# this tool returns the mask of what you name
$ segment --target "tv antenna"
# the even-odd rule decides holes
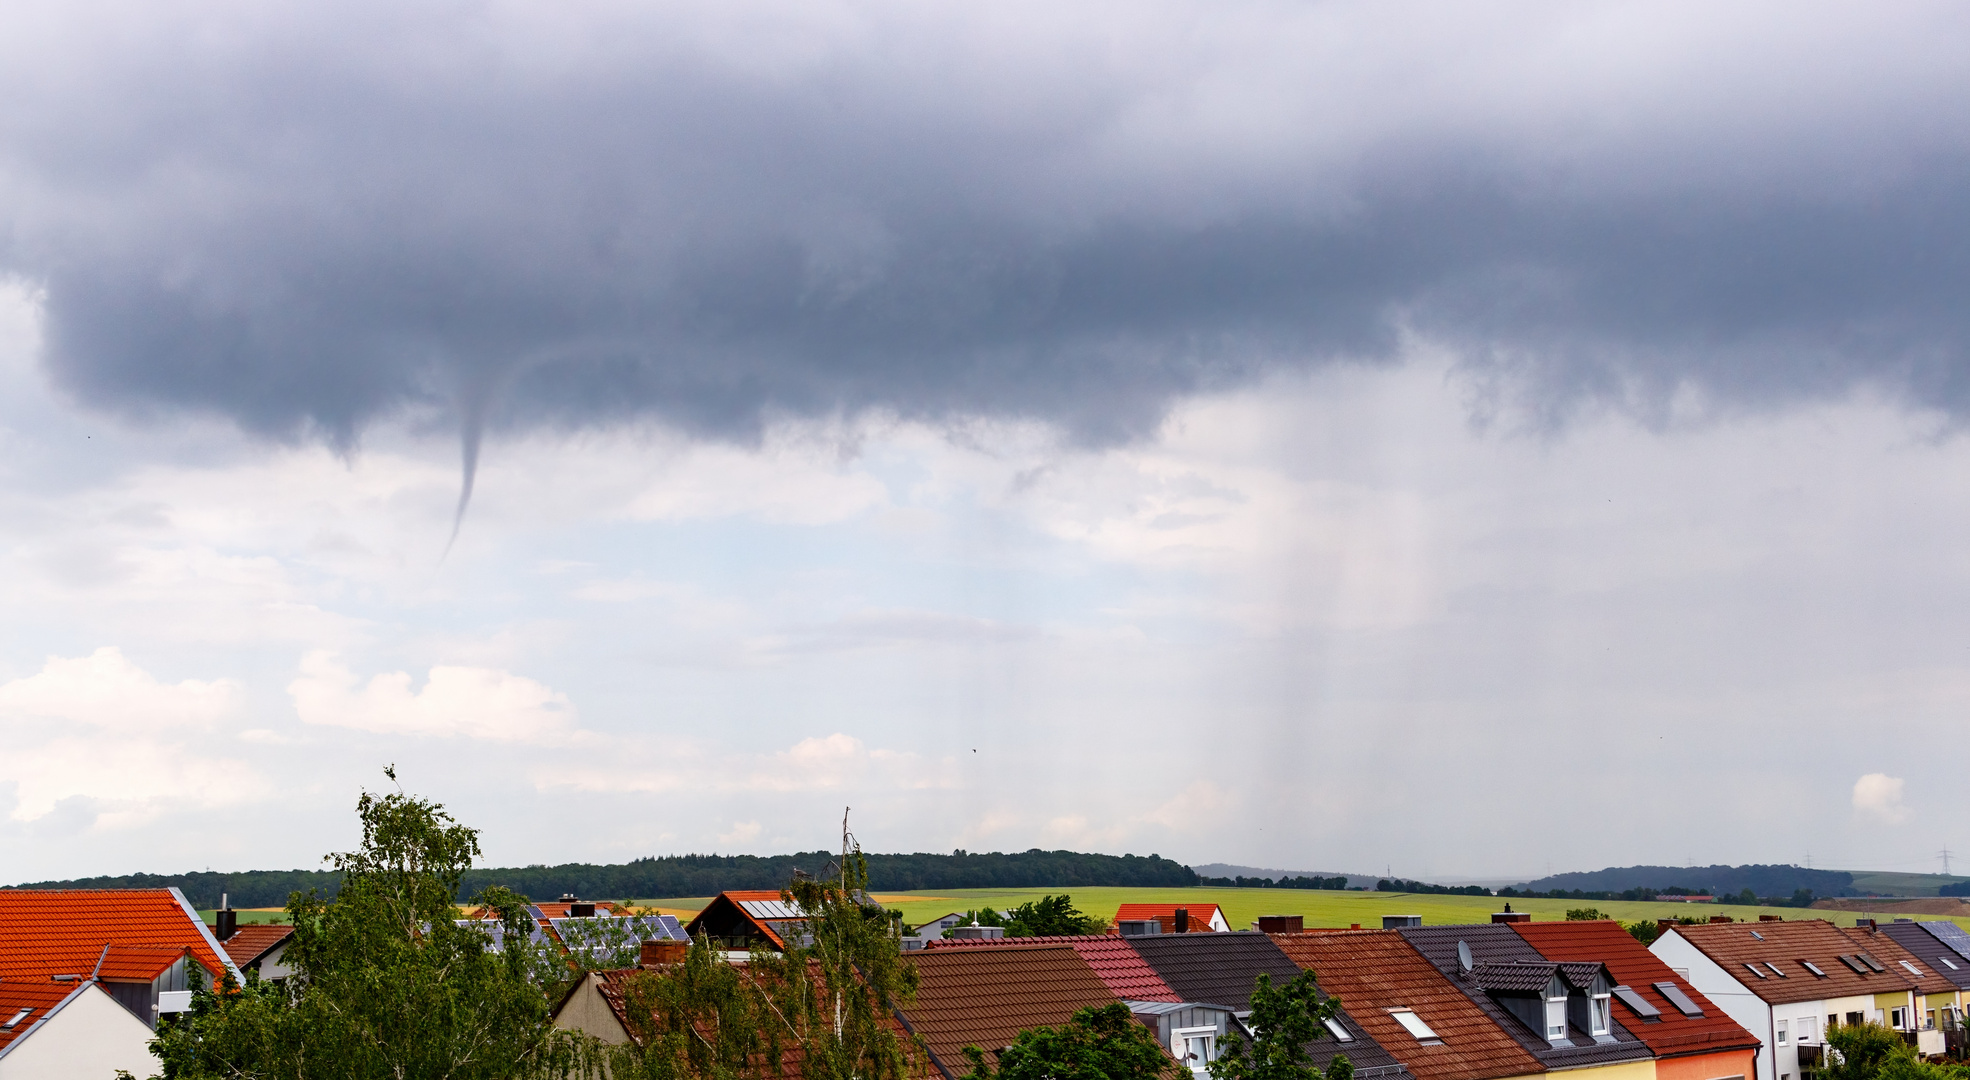
[[[1466,940],[1460,940],[1457,947],[1458,957],[1461,972],[1467,976],[1474,970],[1474,962],[1471,950]]]

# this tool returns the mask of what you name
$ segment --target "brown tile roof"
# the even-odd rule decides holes
[[[269,952],[288,940],[294,934],[294,926],[285,924],[246,924],[238,927],[234,935],[220,944],[237,967],[243,969],[259,960]]]
[[[1114,994],[1123,1000],[1177,1003],[1183,1001],[1131,945],[1129,939],[1110,934],[1001,939],[939,939],[928,942],[926,949],[994,947],[1013,947],[1052,944],[1069,944]]]
[[[973,1044],[991,1053],[1011,1044],[1022,1030],[1066,1023],[1079,1008],[1116,1003],[1119,999],[1070,945],[1055,946],[936,949],[913,955],[921,978],[915,1002],[903,1010],[906,1021],[931,1052],[934,1064],[951,1080],[970,1073],[962,1048]]]
[[[187,951],[215,978],[227,967],[205,925],[175,889],[125,890],[48,890],[0,889],[0,981],[45,979],[58,974],[88,975],[102,956],[105,944]]]
[[[1598,962],[1606,966],[1617,984],[1625,985],[1661,1014],[1654,1022],[1649,1022],[1617,998],[1616,1019],[1660,1058],[1759,1046],[1760,1040],[1733,1021],[1688,982],[1613,921],[1552,921],[1509,924],[1523,939],[1549,960]],[[1674,984],[1705,1012],[1701,1017],[1686,1017],[1653,986],[1660,981]]]
[[[1900,974],[1918,992],[1924,994],[1947,994],[1956,991],[1955,983],[1937,970],[1933,960],[1926,960],[1917,956],[1888,934],[1862,927],[1848,928],[1835,927],[1853,943],[1856,950],[1869,953],[1890,971]]]
[[[1863,951],[1861,947],[1826,920],[1791,920],[1770,922],[1679,925],[1666,928],[1664,932],[1678,934],[1768,1004],[1787,1004],[1835,997],[1864,995],[1909,989],[1913,980],[1896,965],[1881,973],[1857,973],[1838,957]],[[1786,977],[1758,977],[1745,968],[1746,963],[1764,964],[1776,961]],[[1813,962],[1825,975],[1821,978],[1804,969],[1803,962]]]
[[[1392,929],[1272,935],[1274,941],[1300,968],[1314,971],[1321,987],[1340,998],[1352,1018],[1420,1080],[1481,1080],[1543,1072],[1542,1065]],[[1441,1040],[1436,1046],[1419,1041],[1389,1014],[1388,1009],[1411,1009]]]

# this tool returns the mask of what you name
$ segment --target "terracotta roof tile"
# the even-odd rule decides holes
[[[107,944],[188,951],[215,978],[227,968],[216,942],[176,890],[46,890],[0,889],[0,981],[43,979],[59,974],[89,975]]]
[[[1619,1022],[1661,1058],[1759,1046],[1760,1040],[1733,1021],[1688,982],[1613,921],[1550,921],[1508,924],[1546,959],[1558,961],[1596,961],[1606,966],[1618,985],[1625,985],[1660,1013],[1655,1022],[1648,1022],[1617,997],[1616,1016]],[[1654,987],[1658,982],[1674,982],[1704,1013],[1703,1017],[1687,1017]]]
[[[1775,922],[1680,925],[1668,927],[1664,933],[1677,933],[1768,1004],[1786,1004],[1835,997],[1863,995],[1909,989],[1912,980],[1897,966],[1881,973],[1858,974],[1839,959],[1842,954],[1850,956],[1863,949],[1826,920],[1789,920]],[[1763,963],[1778,961],[1789,978],[1757,978],[1744,968],[1745,963]],[[1803,969],[1802,961],[1814,963],[1825,975],[1820,978]]]
[[[257,961],[273,949],[287,941],[294,934],[294,926],[285,924],[249,924],[239,926],[234,935],[222,943],[222,947],[237,967],[243,968]]]
[[[1848,928],[1835,927],[1853,943],[1856,950],[1869,953],[1891,972],[1899,973],[1913,989],[1922,994],[1945,994],[1953,992],[1957,987],[1953,981],[1939,971],[1934,959],[1919,957],[1899,943],[1894,936],[1864,927]]]
[[[1541,1064],[1393,930],[1368,930],[1272,936],[1273,941],[1301,968],[1314,971],[1321,986],[1341,999],[1351,1017],[1375,1040],[1421,1080],[1483,1080],[1542,1072]],[[1411,1009],[1441,1040],[1433,1044],[1417,1040],[1388,1012],[1393,1009]]]
[[[1046,936],[1030,938],[995,939],[940,939],[927,942],[927,950],[957,947],[1011,947],[1060,944],[1070,944],[1114,995],[1124,1000],[1178,1003],[1183,1001],[1130,944],[1128,939],[1112,935]]]
[[[961,1077],[970,1072],[962,1048],[973,1044],[989,1052],[1008,1046],[1022,1030],[1067,1023],[1079,1008],[1106,1005],[1119,1001],[1071,946],[1058,945],[1008,948],[946,948],[912,954],[922,980],[914,1004],[902,1010],[911,1029],[925,1041],[935,1064],[948,1077]]]
[[[0,1026],[19,1016],[19,1020],[10,1027],[0,1027],[0,1049],[4,1049],[16,1040],[23,1037],[55,1008],[76,993],[93,990],[96,984],[86,981],[74,983],[58,983],[46,982],[28,983],[0,981]]]

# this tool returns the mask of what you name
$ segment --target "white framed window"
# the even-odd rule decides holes
[[[1904,1030],[1908,1028],[1908,1010],[1903,1007],[1897,1007],[1890,1010],[1890,1026],[1898,1030]]]
[[[1936,1011],[1932,1009],[1925,1012],[1924,1017],[1924,1030],[1934,1030],[1936,1026]]]
[[[1817,1037],[1816,1028],[1817,1020],[1815,1016],[1799,1017],[1794,1024],[1794,1036],[1797,1043],[1803,1044],[1815,1042]]]
[[[1777,1045],[1782,1046],[1788,1045],[1788,1025],[1786,1020],[1779,1020],[1775,1022],[1775,1040]]]
[[[1390,1009],[1389,1014],[1407,1031],[1420,1041],[1439,1041],[1439,1037],[1426,1023],[1410,1009]]]
[[[1217,1057],[1216,1027],[1177,1028],[1172,1034],[1172,1050],[1176,1057],[1198,1077],[1204,1076],[1211,1061]]]
[[[1558,1041],[1566,1039],[1566,997],[1562,996],[1545,998],[1545,1018],[1546,1036],[1549,1041]]]
[[[1330,1017],[1323,1022],[1327,1028],[1337,1041],[1346,1042],[1353,1041],[1353,1037],[1338,1019]]]
[[[1594,995],[1590,1000],[1590,1034],[1596,1037],[1611,1034],[1611,995]]]

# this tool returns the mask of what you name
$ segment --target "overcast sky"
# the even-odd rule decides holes
[[[81,1],[0,12],[0,862],[6,878],[307,866],[354,841],[352,802],[385,766],[482,829],[494,865],[828,847],[845,804],[872,851],[1055,847],[1418,877],[1515,876],[1634,863],[1778,862],[1925,871],[1958,829],[1970,651],[1970,11],[1956,5],[1088,1],[937,5],[884,1],[266,3]]]

